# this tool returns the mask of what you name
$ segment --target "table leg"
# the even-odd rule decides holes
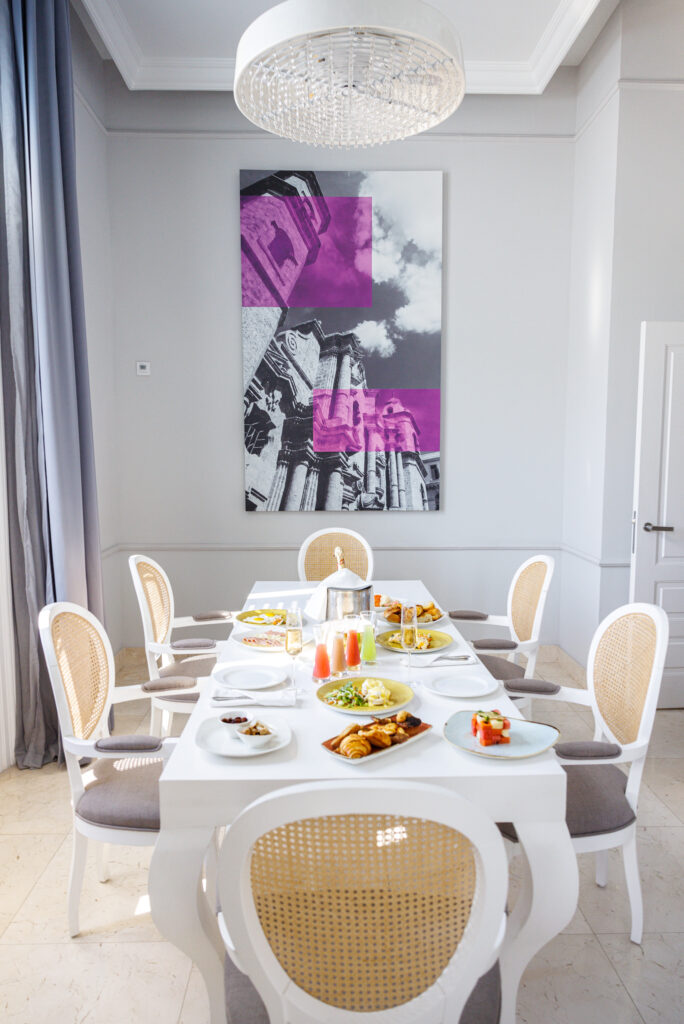
[[[153,920],[164,937],[190,957],[201,973],[208,990],[211,1024],[226,1024],[224,981],[225,949],[219,933],[216,918],[210,908],[202,887],[203,862],[208,847],[213,840],[213,827],[198,829],[162,829],[150,865],[148,886]]]
[[[579,883],[577,860],[565,822],[545,823],[515,824],[520,843],[524,867],[523,885],[514,908],[508,919],[506,933],[500,956],[502,988],[502,1003],[500,1024],[515,1024],[517,995],[522,974],[536,953],[570,922],[577,906]]]

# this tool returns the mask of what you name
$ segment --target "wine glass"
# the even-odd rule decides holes
[[[291,683],[293,687],[295,684],[295,669],[297,656],[301,653],[303,644],[302,629],[302,620],[301,611],[297,608],[291,608],[286,614],[286,626],[285,646],[286,652],[292,659]]]
[[[417,624],[417,610],[415,605],[409,604],[403,604],[401,614],[401,647],[407,652],[409,676],[411,669],[411,652],[415,650],[417,646],[418,635]]]

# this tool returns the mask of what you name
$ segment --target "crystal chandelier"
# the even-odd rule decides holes
[[[448,19],[423,0],[288,0],[263,13],[245,30],[237,49],[234,95],[238,108],[253,123],[280,136],[311,145],[344,148],[367,146],[403,139],[439,124],[459,106],[466,86],[459,38]]]

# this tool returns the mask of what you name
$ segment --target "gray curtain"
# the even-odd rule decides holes
[[[58,756],[59,742],[56,713],[40,649],[36,618],[43,603],[67,599],[89,608],[98,618],[103,619],[100,549],[76,194],[74,124],[68,0],[0,0],[0,339],[17,672],[17,762],[20,767],[38,767]]]

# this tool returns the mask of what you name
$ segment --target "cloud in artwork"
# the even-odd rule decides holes
[[[396,311],[393,326],[398,332],[437,333],[441,326],[441,293],[442,275],[441,256],[442,234],[441,173],[434,171],[434,181],[426,181],[426,172],[371,172],[362,179],[359,190],[361,195],[371,195],[373,204],[372,250],[373,282],[392,284],[404,300]]]
[[[366,352],[375,354],[383,358],[387,358],[394,354],[396,347],[394,342],[388,331],[388,325],[384,320],[379,322],[366,320],[354,327],[354,333],[359,340],[361,346]]]

